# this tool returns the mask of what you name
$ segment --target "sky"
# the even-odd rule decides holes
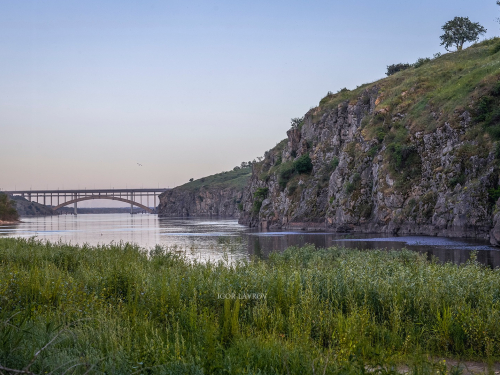
[[[292,117],[301,117],[329,91],[335,92],[344,87],[350,89],[384,77],[387,64],[412,61],[446,51],[440,45],[441,26],[456,16],[466,16],[488,28],[486,38],[500,35],[500,8],[494,0],[355,1],[188,1],[0,0],[0,190],[76,188],[175,187],[187,181],[227,170],[262,155],[285,137]]]

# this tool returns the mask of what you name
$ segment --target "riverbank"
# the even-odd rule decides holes
[[[0,220],[0,225],[6,225],[19,224],[23,222],[19,220],[16,220],[10,221]]]
[[[150,252],[128,244],[92,247],[45,243],[30,239],[0,239],[0,321],[10,323],[0,325],[0,366],[19,370],[34,360],[30,370],[36,373],[49,372],[60,366],[65,369],[75,365],[82,374],[93,366],[96,371],[110,373],[221,373],[228,372],[302,374],[318,372],[329,374],[357,374],[367,366],[388,368],[387,374],[395,374],[389,366],[406,365],[411,373],[422,373],[424,368],[438,370],[442,364],[425,358],[449,358],[497,363],[500,350],[500,270],[487,268],[472,260],[461,266],[428,261],[422,256],[412,252],[359,251],[340,248],[317,250],[313,247],[291,248],[280,254],[272,254],[268,260],[236,263],[197,263],[159,247]],[[32,354],[52,341],[40,357],[34,358]]]

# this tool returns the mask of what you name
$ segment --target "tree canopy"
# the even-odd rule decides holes
[[[442,28],[445,32],[440,38],[442,41],[441,45],[444,45],[447,50],[452,46],[456,46],[457,50],[458,51],[462,50],[464,43],[477,41],[480,35],[486,33],[486,29],[478,23],[471,22],[468,17],[456,17],[452,20],[447,22]],[[497,1],[498,4],[500,1]]]
[[[5,194],[0,192],[0,220],[4,220],[9,221],[16,220],[20,217],[19,216],[15,208],[15,203]]]

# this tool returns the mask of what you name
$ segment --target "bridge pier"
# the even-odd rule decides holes
[[[77,202],[75,202],[74,205],[74,214],[76,217],[77,213]],[[77,193],[74,194],[74,199],[77,199]]]
[[[130,206],[131,212],[130,212],[132,216],[133,214],[133,205],[131,202]],[[130,194],[131,197],[130,200],[133,201],[134,195],[132,191]]]

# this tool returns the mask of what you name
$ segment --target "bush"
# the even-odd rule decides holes
[[[449,184],[450,188],[454,188],[457,184],[460,184],[462,187],[466,180],[466,178],[465,174],[462,173],[450,179]]]
[[[401,71],[411,68],[411,65],[407,63],[398,63],[400,64],[395,64],[387,66],[387,70],[386,75],[389,76]]]
[[[255,199],[258,199],[263,200],[267,197],[269,189],[267,188],[257,188],[253,195]]]
[[[305,173],[309,173],[313,170],[313,165],[311,160],[309,154],[304,154],[295,161],[294,160],[293,166],[296,172],[300,174]]]
[[[288,182],[291,178],[295,172],[294,167],[292,162],[288,162],[283,164],[282,163],[279,175],[278,180],[279,185],[282,191],[284,190]]]
[[[500,187],[495,188],[497,189],[489,189],[488,191],[488,195],[489,201],[492,206],[496,204],[497,201],[500,197]]]
[[[283,191],[291,178],[296,174],[309,173],[313,170],[313,165],[311,160],[308,154],[304,154],[292,163],[293,162],[289,162],[284,164],[283,163],[280,171],[278,181],[280,188]]]
[[[355,184],[351,182],[347,182],[345,185],[345,191],[347,194],[351,194],[355,189]]]
[[[291,121],[291,127],[294,129],[303,127],[302,126],[304,121],[304,117],[300,117],[298,118],[292,118]]]
[[[394,143],[390,143],[387,148],[390,156],[391,166],[395,171],[400,171],[411,165],[413,158],[418,155],[417,151],[414,145],[410,145]]]
[[[348,194],[352,193],[359,185],[361,181],[361,177],[359,173],[355,173],[353,176],[351,181],[346,183],[345,186],[345,192]]]
[[[260,211],[262,205],[262,201],[258,200],[255,200],[253,203],[252,211],[254,214],[258,214]]]
[[[267,198],[268,193],[269,189],[267,188],[257,188],[253,195],[255,200],[254,199],[253,206],[253,212],[254,214],[258,214],[261,208],[263,200]]]
[[[331,172],[332,173],[335,171],[339,164],[339,159],[338,157],[334,157],[330,162],[329,165],[329,169]]]
[[[431,59],[429,58],[420,58],[412,65],[416,68],[418,68],[420,67],[426,63],[431,61]]]

